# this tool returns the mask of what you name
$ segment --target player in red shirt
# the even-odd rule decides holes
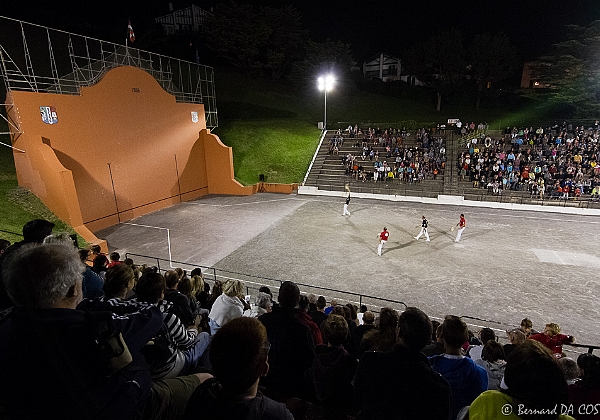
[[[456,237],[455,242],[459,242],[462,234],[466,226],[466,221],[463,213],[462,215],[461,213],[459,221],[456,226],[458,226],[458,229]]]
[[[388,232],[386,227],[384,227],[382,232],[378,235],[378,237],[380,240],[380,242],[378,248],[378,256],[381,256],[382,254],[382,248],[383,246],[387,241],[389,237],[389,232]]]

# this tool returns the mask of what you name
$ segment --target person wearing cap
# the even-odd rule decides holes
[[[378,235],[378,237],[380,240],[380,242],[378,248],[378,256],[381,256],[382,254],[382,248],[383,246],[387,241],[389,237],[389,232],[388,232],[386,227],[384,227],[382,232]]]

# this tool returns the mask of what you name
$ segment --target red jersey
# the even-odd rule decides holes
[[[464,217],[460,217],[459,223],[459,227],[461,228],[465,228],[466,226],[466,221]]]
[[[387,230],[380,232],[380,236],[381,240],[387,241],[389,236],[389,232]]]

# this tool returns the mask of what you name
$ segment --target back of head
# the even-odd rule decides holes
[[[381,332],[381,330],[394,330],[394,332],[398,325],[399,314],[394,309],[390,308],[382,308],[379,317],[378,328]]]
[[[267,310],[272,307],[272,302],[271,297],[268,293],[259,292],[257,296],[256,297],[256,306],[257,306],[263,309]]]
[[[496,336],[494,331],[492,329],[488,328],[482,328],[480,332],[480,337],[481,341],[484,345],[490,340],[496,340]]]
[[[557,361],[549,350],[536,340],[526,340],[526,342],[516,347],[509,356],[505,370],[504,382],[508,388],[505,392],[527,407],[533,409],[547,409],[558,404],[567,404],[568,398],[567,385]],[[523,417],[521,418],[557,418],[553,416]]]
[[[301,295],[299,299],[298,305],[298,309],[302,312],[304,312],[308,311],[310,302],[309,301],[308,297],[304,295]]]
[[[136,289],[136,294],[139,301],[155,304],[159,302],[164,295],[166,280],[160,273],[147,272],[142,275],[137,284]]]
[[[319,296],[316,304],[318,309],[324,309],[326,306],[326,300],[323,296]]]
[[[70,236],[69,232],[58,232],[53,234],[47,235],[41,242],[45,244],[60,244],[66,246],[74,246],[74,243]]]
[[[180,281],[177,286],[177,290],[182,294],[188,296],[190,296],[192,291],[192,285],[191,280],[187,277],[183,277]]]
[[[513,329],[515,330],[511,330],[508,334],[512,344],[516,344],[515,345],[524,343],[526,340],[526,336],[525,334],[522,330],[518,329]]]
[[[498,360],[505,360],[505,354],[502,345],[494,340],[488,340],[485,344],[482,351],[481,357],[482,359],[490,362],[494,362]]]
[[[176,288],[177,284],[178,283],[180,279],[176,271],[172,270],[170,270],[166,272],[164,276],[166,284],[166,288],[171,289],[172,289]]]
[[[357,318],[357,310],[356,306],[350,303],[346,304],[345,306],[349,309],[350,313],[350,319],[352,320],[356,320]]]
[[[111,261],[119,261],[120,259],[120,254],[117,252],[114,252],[110,253],[109,257]]]
[[[558,362],[564,376],[564,379],[568,381],[573,380],[578,378],[580,374],[580,370],[575,360],[571,358],[567,357],[563,357],[558,360]]]
[[[580,369],[583,371],[582,384],[587,387],[595,389],[600,389],[600,357],[589,353],[585,353],[578,356],[577,363]]]
[[[204,291],[204,281],[201,275],[194,275],[191,277],[192,287],[192,292],[194,295],[203,291]]]
[[[241,296],[243,293],[244,288],[243,283],[238,280],[233,280],[231,279],[226,281],[223,285],[222,292],[226,295],[230,297],[234,297]]]
[[[90,252],[94,254],[97,254],[101,252],[101,248],[100,245],[91,245],[89,248]]]
[[[370,325],[374,324],[375,318],[375,317],[374,313],[370,311],[366,311],[363,316],[363,323],[369,325]]]
[[[25,242],[36,243],[41,243],[45,237],[51,234],[55,224],[46,220],[42,219],[35,219],[28,222],[24,225],[22,230],[24,239]]]
[[[340,346],[345,340],[348,335],[349,330],[347,321],[342,316],[333,314],[330,315],[321,323],[320,328],[323,334],[324,341],[328,343],[332,346]]]
[[[127,290],[130,284],[134,279],[134,271],[130,266],[123,264],[119,264],[110,268],[106,271],[105,280],[103,288],[105,295],[110,298],[117,297],[121,297]]]
[[[444,320],[442,324],[442,338],[445,344],[454,349],[458,349],[467,341],[468,337],[468,329],[466,324],[460,317],[452,315],[447,315]]]
[[[191,270],[190,275],[191,277],[196,276],[201,276],[202,278],[202,269],[198,267],[195,268]]]
[[[272,299],[273,297],[272,292],[271,292],[269,287],[267,286],[262,286],[259,288],[259,292],[265,293],[269,295],[271,298]]]
[[[8,295],[16,305],[29,308],[51,308],[67,295],[68,290],[78,281],[82,281],[82,275],[85,268],[79,257],[77,250],[72,246],[66,246],[58,244],[32,244],[20,248],[9,255],[3,266],[3,277]]]
[[[224,390],[230,393],[242,393],[255,383],[260,376],[265,373],[265,363],[267,359],[269,346],[266,329],[258,319],[250,317],[241,317],[232,320],[219,329],[213,337],[211,342],[209,355],[214,375],[221,384]]]
[[[278,299],[280,307],[284,309],[294,309],[298,304],[300,296],[300,292],[298,286],[294,282],[286,281],[280,286]]]
[[[310,304],[316,304],[317,300],[316,294],[310,293],[306,295]]]
[[[413,307],[410,307],[400,314],[398,324],[399,328],[398,335],[403,345],[416,351],[420,351],[430,342],[432,334],[432,325],[430,319],[424,312],[417,308]]]

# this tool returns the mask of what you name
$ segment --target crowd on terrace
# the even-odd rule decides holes
[[[412,419],[597,419],[600,405],[600,357],[584,353],[575,360],[564,356],[562,345],[574,342],[574,337],[561,334],[559,325],[549,322],[541,333],[534,332],[531,320],[523,319],[520,328],[507,331],[510,343],[500,346],[494,331],[485,327],[475,336],[459,316],[447,315],[440,324],[417,308],[408,308],[401,313],[386,307],[376,312],[309,294],[303,296],[295,282],[282,282],[275,300],[270,288],[263,287],[249,300],[240,280],[215,281],[211,288],[198,268],[188,274],[179,268],[162,274],[155,267],[135,266],[131,260],[121,261],[119,255],[106,256],[95,247],[88,252],[78,252],[67,234],[52,234],[53,223],[35,219],[23,227],[24,240],[9,246],[3,241],[0,257],[4,311],[0,319],[0,405],[13,418],[112,419],[307,419],[306,410],[298,410],[298,401],[320,407],[321,414],[311,418]],[[565,413],[552,407],[573,407]]]
[[[445,142],[442,137],[436,136],[434,130],[423,128],[416,131],[415,145],[407,146],[407,141],[411,135],[406,128],[393,128],[383,129],[370,127],[364,130],[356,126],[349,126],[344,132],[340,129],[330,141],[329,152],[335,155],[339,154],[339,148],[345,141],[351,143],[356,152],[345,154],[342,158],[342,163],[345,168],[345,174],[363,182],[367,181],[392,182],[396,179],[400,181],[410,183],[422,181],[426,179],[437,179],[438,175],[443,174],[446,158]]]
[[[577,198],[588,194],[592,200],[598,200],[600,185],[600,148],[599,141],[600,131],[597,122],[593,127],[577,126],[567,123],[546,127],[513,128],[507,127],[502,136],[497,138],[485,137],[474,137],[468,141],[467,148],[459,156],[458,165],[462,180],[469,179],[475,188],[487,188],[491,193],[500,194],[507,190],[528,191],[532,197],[562,199]]]

